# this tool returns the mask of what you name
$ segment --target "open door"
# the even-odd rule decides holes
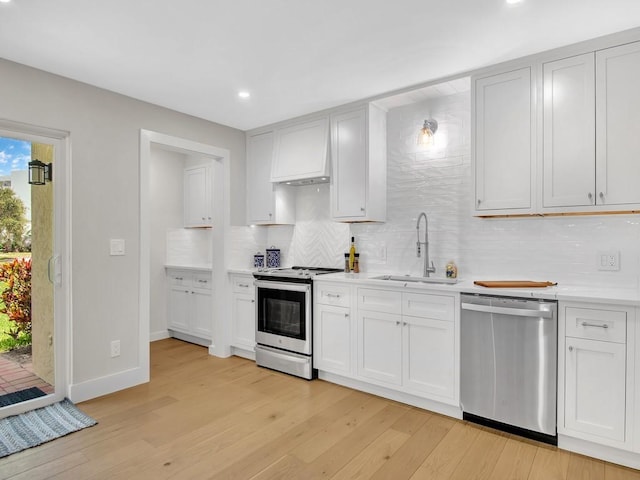
[[[30,287],[31,349],[20,346],[14,352],[0,352],[0,418],[61,401],[67,394],[68,388],[67,316],[68,306],[68,281],[63,281],[63,271],[60,251],[66,253],[66,236],[64,203],[56,198],[60,190],[56,184],[58,180],[64,184],[64,177],[57,178],[65,169],[56,170],[58,166],[63,167],[66,149],[64,139],[45,137],[27,132],[0,130],[0,156],[5,159],[12,156],[12,170],[7,173],[0,171],[0,178],[5,178],[1,188],[11,188],[24,205],[26,221],[23,246],[29,248],[31,252],[7,251],[12,249],[8,244],[0,245],[0,263],[8,263],[25,278],[27,269],[30,274]],[[30,184],[29,163],[37,160],[46,165],[53,172],[45,182],[40,184]],[[14,144],[13,151],[19,145],[23,152],[29,150],[28,156],[14,157],[13,152],[2,151],[2,145]],[[14,250],[26,250],[16,240]],[[9,283],[0,284],[0,292],[6,289]],[[9,315],[3,313],[0,322]],[[21,298],[27,295],[22,291]]]

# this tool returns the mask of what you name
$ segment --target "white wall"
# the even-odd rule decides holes
[[[169,230],[181,228],[183,224],[183,173],[185,161],[185,155],[152,146],[150,168],[150,230],[151,243],[150,254],[150,331],[151,339],[163,337],[167,333],[166,284],[166,276],[164,266],[167,260],[167,236]]]
[[[139,314],[138,310],[139,260],[139,147],[140,129],[146,129],[227,149],[231,152],[231,214],[234,222],[244,221],[244,163],[245,141],[243,132],[185,115],[4,60],[0,60],[0,77],[2,81],[0,92],[1,118],[70,132],[72,159],[72,278],[73,282],[72,327],[72,384],[89,382],[126,372],[139,365]],[[126,255],[122,257],[109,257],[109,238],[122,238],[126,240]],[[121,339],[121,357],[109,358],[109,342],[115,339]]]

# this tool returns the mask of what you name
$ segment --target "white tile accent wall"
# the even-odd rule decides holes
[[[427,212],[429,222],[430,255],[437,269],[436,276],[444,276],[446,261],[455,260],[462,279],[523,279],[556,281],[566,285],[598,285],[638,289],[640,273],[640,215],[630,215],[514,218],[510,219],[482,219],[471,217],[472,185],[470,161],[470,100],[468,92],[392,109],[388,113],[388,205],[387,222],[382,224],[343,224],[330,221],[328,185],[297,187],[296,227],[233,227],[232,232],[232,267],[251,267],[254,252],[273,244],[282,249],[283,265],[301,264],[341,267],[351,234],[355,235],[363,271],[386,273],[422,275],[422,259],[416,258],[416,220],[421,211]],[[434,146],[425,150],[416,146],[417,133],[425,118],[435,118],[439,124]],[[616,272],[598,271],[596,262],[598,250],[620,250],[621,270]]]
[[[173,228],[167,230],[166,236],[167,252],[167,256],[166,260],[168,264],[172,264],[190,266],[211,265],[212,261],[212,238],[211,229],[181,228]]]

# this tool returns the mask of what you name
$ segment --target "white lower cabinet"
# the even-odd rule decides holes
[[[232,291],[232,333],[231,346],[245,351],[254,352],[255,346],[256,317],[255,308],[255,289],[253,285],[253,276],[248,274],[232,274],[230,278]]]
[[[348,376],[352,374],[352,361],[353,323],[351,313],[351,290],[348,285],[317,283],[314,287],[314,296],[316,300],[314,308],[313,336],[314,368],[324,371]]]
[[[402,385],[402,336],[401,315],[382,312],[358,310],[358,375],[366,379],[387,383],[396,386]]]
[[[172,336],[204,345],[210,345],[212,337],[213,313],[212,296],[212,284],[211,273],[207,271],[195,271],[172,269],[167,269],[168,291],[168,330]]]
[[[357,301],[357,342],[358,362],[357,375],[361,380],[372,381],[379,385],[401,390],[406,393],[457,406],[458,397],[456,360],[455,295],[415,293],[398,290],[381,290],[366,288],[358,288]]]
[[[627,329],[634,329],[634,309],[609,305],[561,304],[559,319],[559,374],[558,433],[567,436],[627,450],[632,450],[633,384],[634,363],[632,355],[633,343],[627,344]]]
[[[405,353],[403,357],[403,384],[411,391],[450,400],[456,398],[455,391],[455,336],[454,322],[420,317],[403,316],[403,349]]]

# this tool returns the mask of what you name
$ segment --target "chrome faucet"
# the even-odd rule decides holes
[[[429,253],[428,230],[428,221],[427,216],[425,212],[421,212],[418,218],[416,226],[417,234],[417,257],[420,258],[421,256],[421,245],[424,245],[425,249],[424,261],[423,276],[425,277],[429,277],[431,273],[435,273],[436,269],[432,261],[429,267]],[[420,242],[420,222],[424,216],[425,224],[424,241]]]

